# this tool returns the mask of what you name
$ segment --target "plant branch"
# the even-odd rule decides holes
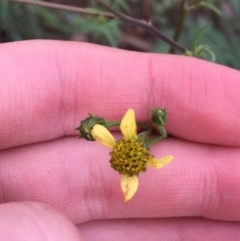
[[[101,0],[95,0],[102,5],[111,12],[117,17],[122,20],[130,24],[142,27],[150,33],[166,42],[170,45],[182,52],[184,53],[188,50],[176,42],[167,36],[150,23],[147,22],[143,20],[136,19],[121,13],[112,8],[112,7],[103,1]]]
[[[101,14],[97,11],[91,10],[89,10],[82,8],[70,6],[60,4],[45,2],[33,0],[8,0],[11,2],[17,2],[25,4],[29,4],[38,6],[43,7],[58,9],[63,10],[79,13],[84,14],[93,15],[97,15]],[[110,18],[114,18],[116,17],[112,14],[107,12],[101,12],[105,17]]]
[[[174,41],[178,41],[182,31],[183,27],[186,14],[186,10],[184,6],[186,5],[186,0],[182,0],[180,6],[180,10],[179,17],[177,21],[177,23],[174,34],[173,39]],[[175,50],[172,46],[169,51],[169,53],[175,53]]]

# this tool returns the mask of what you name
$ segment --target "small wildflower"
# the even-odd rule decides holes
[[[144,142],[138,140],[136,120],[135,119],[135,114],[133,109],[129,109],[126,113],[121,122],[120,127],[121,131],[124,137],[118,141],[116,141],[110,132],[103,125],[97,124],[92,128],[91,134],[95,140],[99,142],[105,146],[112,149],[110,153],[111,158],[110,161],[112,168],[120,173],[122,177],[121,182],[121,188],[125,198],[125,201],[129,201],[133,197],[136,192],[138,188],[138,176],[140,172],[145,172],[148,165],[149,166],[155,168],[161,168],[167,164],[172,161],[173,157],[172,155],[157,159],[152,155],[150,153],[148,149],[144,146]]]
[[[152,122],[158,126],[162,126],[165,125],[167,118],[167,114],[166,109],[158,109],[160,108],[152,109],[151,107],[152,121]]]

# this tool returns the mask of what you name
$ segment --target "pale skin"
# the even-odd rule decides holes
[[[64,240],[80,241],[91,240],[117,241],[122,240],[187,240],[240,240],[240,147],[240,72],[226,67],[187,57],[129,52],[90,44],[54,41],[28,41],[0,45],[0,230],[1,240]],[[139,176],[139,188],[134,198],[127,203],[123,202],[120,186],[120,175],[110,168],[108,149],[97,143],[76,139],[77,133],[74,129],[89,112],[102,116],[109,120],[120,120],[128,108],[134,108],[138,121],[149,121],[149,106],[167,109],[169,117],[165,128],[173,137],[153,146],[150,151],[157,157],[174,155],[174,160],[164,168],[159,170],[150,170]],[[115,138],[122,136],[116,132]]]

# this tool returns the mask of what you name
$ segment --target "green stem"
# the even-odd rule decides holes
[[[147,138],[152,132],[152,127],[147,123],[140,122],[136,122],[137,126],[142,128],[145,130],[141,132],[138,135],[138,140],[144,142]],[[108,129],[112,127],[120,126],[121,122],[122,121],[114,121],[110,122],[107,122],[105,126]]]
[[[136,122],[137,126],[142,128],[146,131],[150,132],[151,134],[152,128],[148,123],[139,122]],[[122,121],[110,121],[106,123],[105,127],[108,129],[114,127],[120,126],[121,122]]]
[[[147,140],[145,140],[145,144],[146,148],[148,148],[149,149],[151,145],[152,145],[166,138],[167,137],[167,133],[165,128],[163,126],[159,126],[155,124],[158,130],[159,134],[157,137]]]
[[[173,40],[177,42],[178,41],[182,31],[185,18],[187,10],[186,12],[185,8],[186,0],[182,0],[181,3],[180,8],[180,12],[179,16],[175,30],[173,38]],[[175,52],[175,47],[174,49],[172,45],[169,51],[169,53],[174,54]]]
[[[110,121],[106,123],[105,127],[108,129],[112,127],[114,127],[119,126],[121,122],[119,121]]]
[[[149,149],[151,145],[152,145],[160,141],[161,141],[167,137],[165,136],[157,136],[157,137],[150,139],[152,140],[147,140],[145,145],[147,145],[145,146]]]

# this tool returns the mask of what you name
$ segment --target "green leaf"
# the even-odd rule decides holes
[[[196,49],[196,47],[200,38],[205,30],[209,27],[211,27],[209,26],[213,23],[206,23],[204,26],[199,29],[195,36],[193,41],[192,48],[191,48],[194,53],[194,49]]]
[[[209,59],[213,62],[215,62],[216,58],[215,55],[208,45],[198,45],[194,50],[193,55],[194,57],[198,57],[206,59],[207,58],[206,53],[210,55],[211,59]]]
[[[222,15],[222,13],[220,9],[219,9],[211,3],[203,1],[200,1],[196,3],[188,6],[185,8],[187,11],[195,9],[201,7],[205,7],[211,10],[217,14],[220,15]]]
[[[211,50],[209,49],[211,48],[206,48],[205,51],[209,53],[211,58],[211,62],[215,62],[216,61],[216,57],[213,51]]]
[[[184,54],[185,55],[191,57],[193,56],[193,53],[188,49],[187,49]]]
[[[25,7],[26,13],[26,19],[29,24],[29,32],[31,32],[32,33],[34,37],[38,38],[42,38],[43,37],[42,28],[41,30],[39,19],[37,13],[38,15],[38,11],[36,7],[30,5],[26,5]],[[34,31],[37,30],[39,31]]]
[[[50,11],[44,10],[39,13],[40,17],[45,21],[46,21],[49,26],[56,29],[57,30],[61,31],[63,33],[67,34],[68,32],[69,27],[67,25],[66,26],[62,20],[61,21],[57,14],[51,13]]]
[[[15,21],[16,21],[16,17],[12,14],[13,7],[12,6],[7,0],[4,0],[0,2],[0,21],[3,29],[5,29],[9,34],[13,40],[21,40],[22,38],[22,37],[16,25],[17,25]],[[20,5],[16,3],[17,7],[18,6]]]
[[[207,8],[212,10],[214,12],[219,15],[223,15],[222,14],[221,10],[217,8],[217,7],[212,4],[211,3],[202,1],[202,2],[199,3],[199,5]]]

